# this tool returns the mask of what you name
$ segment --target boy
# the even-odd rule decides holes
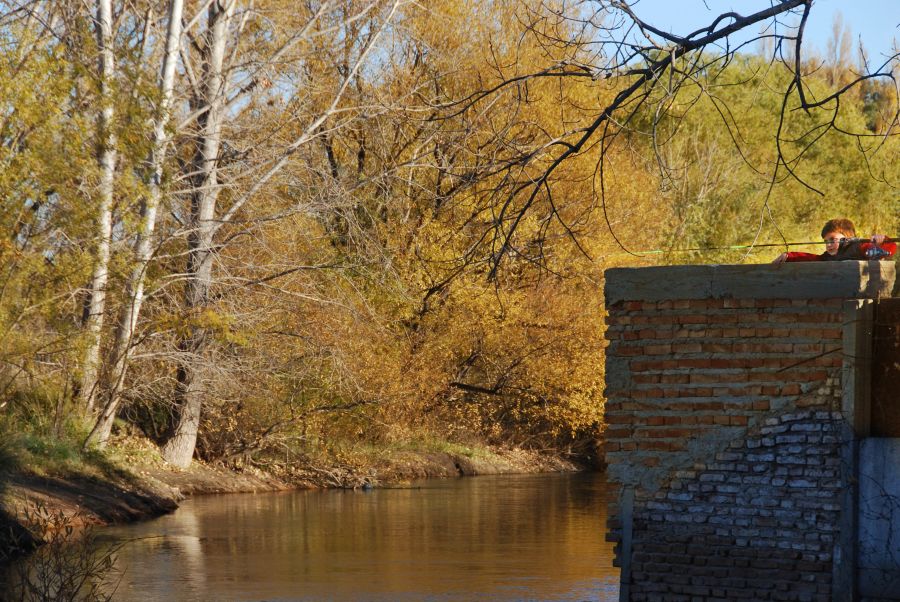
[[[870,241],[856,239],[855,227],[851,221],[845,218],[830,219],[822,229],[821,235],[825,244],[825,252],[820,255],[802,252],[789,252],[783,253],[772,262],[776,264],[787,262],[859,260],[869,259],[866,255],[867,251],[877,245],[891,257],[896,253],[897,244],[883,234],[874,234]]]

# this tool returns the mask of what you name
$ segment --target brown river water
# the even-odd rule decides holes
[[[117,557],[119,581],[112,599],[127,601],[263,600],[458,601],[604,601],[617,599],[618,570],[612,567],[612,545],[604,541],[608,488],[602,474],[488,476],[418,482],[406,488],[347,491],[324,491],[206,496],[187,501],[174,514],[140,524],[103,529],[102,538],[125,542]]]

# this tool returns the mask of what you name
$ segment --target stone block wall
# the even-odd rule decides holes
[[[848,580],[837,564],[844,553],[838,538],[849,517],[847,440],[852,438],[854,380],[855,359],[846,352],[853,343],[855,304],[846,301],[890,295],[894,264],[846,262],[839,264],[792,264],[780,266],[701,266],[608,270],[606,278],[607,326],[606,456],[609,479],[621,487],[618,506],[611,511],[610,537],[617,542],[623,600],[833,600]]]

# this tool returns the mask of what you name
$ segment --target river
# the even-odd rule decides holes
[[[188,500],[174,514],[143,523],[102,530],[102,537],[123,543],[116,560],[120,576],[113,600],[270,600],[463,601],[469,600],[602,601],[617,599],[618,570],[612,567],[612,545],[604,541],[608,490],[602,474],[552,475],[488,476],[424,481],[407,487],[364,491],[324,491],[206,496]]]

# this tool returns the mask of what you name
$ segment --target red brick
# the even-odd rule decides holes
[[[631,392],[631,396],[636,399],[640,399],[659,398],[663,397],[663,390],[658,388],[652,388],[654,389],[639,390],[635,390]]]
[[[703,343],[702,346],[702,351],[709,353],[732,353],[733,349],[733,344],[713,343]]]
[[[687,384],[689,381],[689,374],[664,374],[659,377],[659,382],[665,384]]]
[[[752,409],[759,411],[768,411],[770,408],[770,404],[769,400],[757,400],[752,403]]]
[[[796,353],[820,353],[824,351],[824,345],[821,343],[805,343],[801,344],[793,344],[793,351]]]
[[[724,395],[729,396],[756,396],[762,393],[762,386],[733,386],[735,387],[721,388],[715,388],[713,394],[716,396]]]
[[[755,373],[752,377],[754,381],[769,382],[815,382],[827,379],[827,372],[823,371],[819,371],[811,372],[803,370],[803,366],[800,366],[798,370],[786,371],[782,371],[774,373]]]
[[[682,441],[671,441],[649,440],[643,440],[636,445],[636,449],[651,451],[679,451],[685,448],[686,443]]]
[[[790,373],[754,373],[752,377],[754,381],[761,382],[784,382],[785,380],[789,380],[788,375]]]
[[[730,416],[730,424],[733,426],[745,426],[748,424],[748,420],[747,416]]]
[[[632,427],[615,425],[617,426],[608,426],[605,431],[605,436],[609,439],[629,438],[634,434],[634,430]]]
[[[836,353],[826,355],[818,358],[809,363],[810,365],[821,366],[840,367],[843,361],[840,353],[836,352]]]
[[[744,373],[719,373],[695,372],[689,376],[691,384],[718,383],[734,383],[745,382],[750,378],[755,378],[755,375]]]
[[[724,407],[723,402],[719,401],[709,401],[707,402],[693,402],[691,405],[692,410],[697,411],[721,411]]]
[[[799,321],[807,323],[816,322],[841,322],[841,314],[807,314],[799,316]]]
[[[661,345],[648,345],[643,348],[644,354],[649,355],[666,355],[672,352],[672,344],[663,344]]]
[[[712,360],[707,358],[679,358],[677,361],[679,368],[708,368],[712,366]]]
[[[660,382],[660,375],[648,375],[636,374],[632,376],[632,381],[636,384],[655,384]]]
[[[677,323],[682,324],[705,324],[709,322],[709,317],[705,315],[683,315],[677,317]]]
[[[709,367],[716,369],[748,367],[749,365],[742,359],[731,359],[717,358],[709,360]]]
[[[697,343],[682,343],[680,344],[675,344],[671,346],[672,351],[676,353],[699,353],[703,350],[701,344]]]
[[[826,404],[822,404],[821,400],[815,397],[801,397],[794,402],[798,408],[802,408],[819,407],[823,409],[835,409],[837,408],[829,408]]]
[[[634,416],[630,414],[626,414],[612,413],[607,412],[605,415],[605,421],[607,425],[612,425],[631,424],[634,420]]]
[[[797,314],[792,314],[783,313],[779,314],[771,314],[768,319],[769,322],[784,324],[801,322],[800,321],[801,316]]]
[[[799,395],[801,391],[800,384],[790,384],[785,386],[781,387],[780,394],[782,395],[786,395],[790,396],[795,395]]]
[[[759,352],[764,353],[791,353],[793,349],[792,348],[792,344],[788,343],[766,343],[758,345]]]
[[[832,309],[841,310],[846,299],[840,298],[833,298],[831,299],[821,299],[815,300],[816,305]]]

